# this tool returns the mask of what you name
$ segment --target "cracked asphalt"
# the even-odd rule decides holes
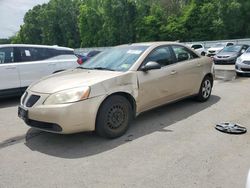
[[[104,188],[135,187],[156,188],[160,187],[179,188],[236,188],[245,187],[247,174],[250,167],[250,137],[249,132],[243,135],[230,135],[219,132],[214,128],[217,123],[228,121],[239,123],[250,129],[250,105],[249,101],[250,85],[250,78],[244,77],[235,79],[216,80],[211,98],[207,103],[198,103],[188,99],[152,110],[141,115],[132,123],[128,132],[120,138],[112,140],[107,140],[99,137],[92,133],[82,133],[70,135],[59,135],[38,131],[27,126],[17,117],[18,98],[0,99],[0,188],[37,187],[91,187]]]

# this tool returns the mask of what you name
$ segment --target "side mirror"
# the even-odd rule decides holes
[[[161,69],[161,65],[159,63],[151,61],[147,62],[143,67],[142,65],[141,70],[145,72],[150,70]]]

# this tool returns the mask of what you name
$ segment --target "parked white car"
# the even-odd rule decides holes
[[[77,58],[74,54],[74,50],[70,48],[61,47],[55,46],[31,45],[17,44],[9,44],[7,45],[0,45],[0,97],[7,96],[20,95],[31,83],[40,79],[45,76],[61,71],[79,66],[77,63]]]
[[[235,44],[232,42],[225,42],[223,43],[217,43],[213,46],[207,50],[207,56],[212,57],[218,53],[227,46],[231,46]]]
[[[187,45],[201,55],[204,56],[206,55],[206,50],[204,46],[203,45],[199,43],[196,43],[194,44]]]

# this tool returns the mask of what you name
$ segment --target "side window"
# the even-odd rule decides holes
[[[34,51],[32,50],[28,47],[20,47],[19,50],[20,60],[21,62],[25,62],[34,61],[35,57],[34,58]],[[32,52],[33,54],[31,54]]]
[[[144,63],[146,63],[150,61],[153,61],[159,63],[162,67],[165,66],[169,65],[174,63],[174,61],[171,51],[169,47],[161,47],[159,48],[158,48],[149,54],[149,55],[146,59]]]
[[[190,48],[196,49],[194,50],[203,48],[202,45],[194,45]]]
[[[193,52],[191,51],[187,48],[183,46],[173,45],[175,46],[172,46],[174,52],[176,57],[177,62],[180,62],[192,59],[198,58],[199,56]]]
[[[245,50],[247,50],[249,46],[248,45],[244,45],[243,48]]]
[[[231,46],[235,44],[232,43],[228,43],[227,46]]]
[[[44,48],[36,48],[37,52],[37,56],[36,54],[37,60],[41,60],[39,61],[44,60],[45,60],[50,58],[54,56],[53,55],[50,51],[50,49]]]
[[[7,47],[5,48],[0,48],[0,64],[6,63],[10,63],[14,62],[14,57],[13,48],[11,47]]]
[[[58,55],[70,55],[74,54],[74,51],[66,50],[61,50],[55,49],[55,53]]]

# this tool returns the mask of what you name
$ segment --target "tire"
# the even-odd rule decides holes
[[[99,136],[107,138],[116,138],[122,136],[127,130],[131,121],[132,117],[132,109],[131,105],[128,100],[124,97],[119,95],[115,95],[106,99],[101,106],[99,110],[97,115],[96,126],[96,131]]]
[[[206,76],[203,80],[200,87],[199,93],[196,97],[197,101],[201,102],[205,102],[206,101],[210,98],[212,90],[213,82],[212,78],[211,78],[208,76]]]
[[[206,54],[207,53],[203,52],[202,51],[201,56],[205,56]]]
[[[236,72],[236,73],[238,77],[242,77],[244,75],[241,73]]]

